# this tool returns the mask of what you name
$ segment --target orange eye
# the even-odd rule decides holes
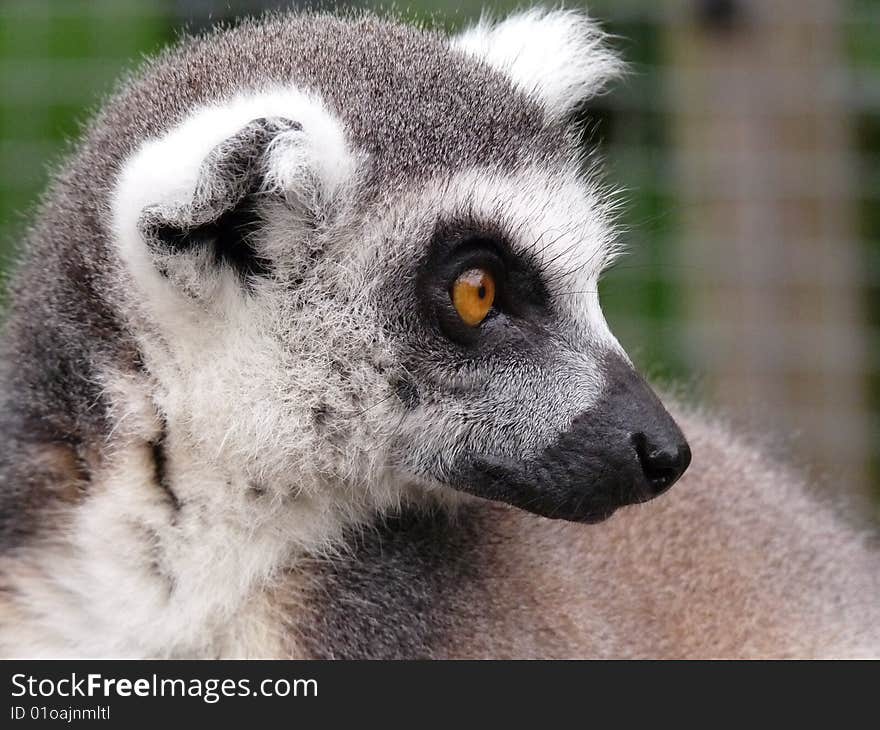
[[[467,325],[475,327],[485,319],[493,305],[495,294],[495,282],[491,274],[483,269],[470,269],[459,275],[452,286],[451,295],[453,303],[460,317]]]

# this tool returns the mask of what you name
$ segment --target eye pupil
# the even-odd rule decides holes
[[[478,290],[478,295],[480,299],[484,299],[486,295],[486,289],[484,285],[481,285]]]

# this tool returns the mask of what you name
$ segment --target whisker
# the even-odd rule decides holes
[[[364,414],[377,407],[391,398],[395,396],[395,393],[392,393],[377,402],[361,411],[352,414],[348,414],[342,417],[347,419],[359,417],[364,415]]]

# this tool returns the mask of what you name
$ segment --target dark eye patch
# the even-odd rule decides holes
[[[544,322],[550,314],[550,301],[546,286],[534,264],[512,250],[506,238],[493,228],[468,222],[438,223],[429,245],[427,255],[420,264],[417,279],[417,290],[422,314],[430,322],[435,323],[444,336],[462,346],[475,347],[488,340],[498,343],[505,339],[505,333]],[[452,304],[450,290],[457,277],[469,269],[485,269],[495,279],[496,291],[493,309],[480,326],[474,328],[464,323]]]

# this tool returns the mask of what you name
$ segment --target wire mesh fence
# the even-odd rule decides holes
[[[603,302],[613,328],[639,364],[660,380],[676,380],[736,417],[775,434],[792,434],[790,457],[843,491],[877,494],[880,457],[880,0],[666,0],[594,0],[589,7],[611,32],[633,68],[628,81],[584,112],[607,156],[610,180],[624,188],[628,203],[620,221],[630,253],[602,283]],[[139,58],[172,41],[182,27],[197,31],[219,21],[290,4],[281,2],[194,0],[5,0],[0,6],[0,239],[5,259],[20,236],[50,167],[62,158],[66,143],[123,72],[136,66]],[[480,14],[479,2],[408,2],[406,14],[455,27]]]

